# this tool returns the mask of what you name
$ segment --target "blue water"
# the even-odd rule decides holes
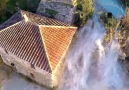
[[[123,5],[122,4],[117,1],[119,0],[97,0],[100,5],[108,12],[111,12],[115,18],[119,18],[123,17],[125,13],[125,9]]]

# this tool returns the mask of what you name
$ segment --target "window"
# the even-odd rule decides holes
[[[14,67],[16,65],[14,63],[10,63],[12,64],[10,65]]]
[[[31,66],[31,68],[35,69],[35,67],[32,63]]]

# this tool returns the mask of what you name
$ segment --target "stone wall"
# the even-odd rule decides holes
[[[74,2],[76,2],[76,0],[52,0],[50,1],[61,2],[73,5]]]
[[[62,21],[68,24],[72,24],[74,19],[74,14],[76,10],[76,7],[75,7],[71,4],[66,3],[62,2],[54,2],[59,0],[51,1],[47,1],[41,0],[41,1],[37,10],[37,14],[41,15],[46,16],[57,19],[58,20]]]
[[[46,72],[41,69],[37,68],[39,67],[32,68],[32,66],[30,65],[31,64],[21,59],[16,56],[15,56],[11,53],[10,52],[6,52],[3,48],[0,47],[0,54],[2,58],[4,63],[14,68],[17,72],[21,73],[26,76],[37,82],[42,85],[44,85],[48,87],[54,87],[52,83],[52,78],[51,74]]]
[[[77,0],[41,0],[43,1],[47,1],[60,2],[69,4],[74,5],[75,2],[76,4]]]

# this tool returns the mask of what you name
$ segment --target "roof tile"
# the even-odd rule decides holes
[[[0,47],[2,47],[13,53],[15,55],[29,62],[29,63],[39,67],[40,68],[49,72],[51,72],[51,70],[48,63],[45,53],[42,41],[40,34],[40,32],[38,26],[31,23],[32,22],[28,22],[20,21],[22,22],[18,23],[15,25],[2,31],[1,33],[0,31]]]
[[[56,26],[40,26],[40,29],[43,41],[44,41],[44,45],[46,52],[46,53],[48,57],[49,62],[51,66],[52,70],[56,70],[55,69],[59,61],[62,59],[66,52],[68,48],[70,43],[72,40],[73,36],[75,33],[77,28],[73,27]]]

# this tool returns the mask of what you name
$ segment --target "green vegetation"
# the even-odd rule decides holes
[[[50,17],[54,17],[58,12],[54,10],[48,9],[46,9],[46,13],[50,15]]]
[[[40,2],[40,0],[27,0],[27,10],[31,12],[34,12],[35,13],[37,9]]]
[[[6,20],[6,18],[4,14],[5,12],[6,7],[7,9],[6,5],[7,7],[8,0],[0,0],[0,22],[4,22],[2,21]]]
[[[129,0],[119,0],[120,2],[121,3],[125,5],[125,6],[129,6]]]
[[[100,20],[101,18],[103,25],[104,23],[105,28],[108,29],[115,28],[117,22],[113,17],[108,15],[108,13],[101,13],[100,16]]]
[[[15,3],[18,3],[19,7],[24,10],[27,10],[27,0],[17,0],[19,1]]]
[[[93,9],[94,11],[93,7],[92,3],[93,5],[92,0],[77,0],[76,4],[77,8],[77,11],[75,13],[75,25],[79,27],[80,27],[84,26],[89,18],[91,18],[91,17],[93,13]]]
[[[9,0],[0,0],[0,10],[1,14],[2,12],[6,6],[8,1]]]
[[[0,13],[1,11],[0,16],[0,23],[3,23],[4,22],[11,17],[14,13],[20,9],[33,12],[36,12],[38,5],[40,1],[41,0],[0,0]]]

